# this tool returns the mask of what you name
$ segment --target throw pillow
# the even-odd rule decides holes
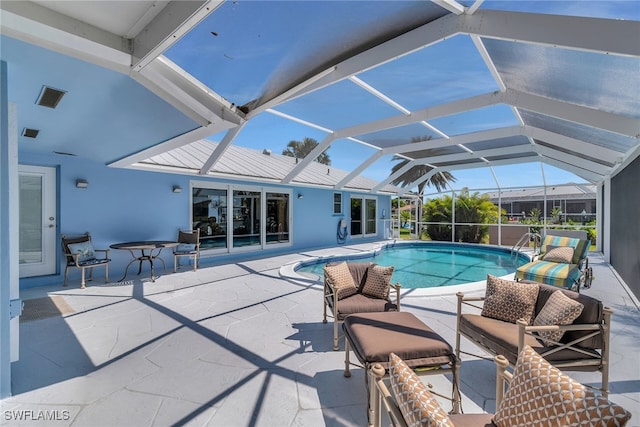
[[[547,251],[542,258],[542,260],[550,262],[563,263],[571,264],[573,260],[574,252],[574,248],[569,246],[561,246],[557,247],[549,245],[547,248]]]
[[[68,245],[69,251],[74,254],[78,254],[78,262],[84,262],[96,259],[95,258],[95,254],[94,249],[90,241],[85,241],[87,242],[76,243]]]
[[[533,322],[533,326],[560,325],[567,325],[572,324],[575,319],[579,317],[582,312],[584,307],[581,303],[566,296],[561,290],[556,290],[549,298]],[[537,333],[542,339],[543,343],[547,346],[557,345],[548,340],[558,342],[562,337],[565,331],[541,331]]]
[[[454,425],[446,413],[441,407],[433,395],[421,381],[412,369],[408,367],[402,359],[393,353],[389,354],[389,373],[391,389],[400,410],[408,426],[413,427],[425,426],[436,427],[453,427]]]
[[[543,240],[541,247],[541,255],[545,254],[551,247],[567,246],[574,247],[573,264],[578,264],[579,261],[584,252],[588,251],[585,240],[577,238],[565,237],[560,236],[546,235]]]
[[[493,421],[499,427],[539,427],[552,425],[563,426],[624,426],[632,416],[625,409],[611,402],[606,398],[570,378],[548,362],[527,345],[520,353],[507,391],[500,405],[497,409]]]
[[[388,299],[392,275],[394,270],[394,266],[385,267],[377,265],[369,265],[367,272],[366,280],[362,292],[363,294],[377,298],[384,299]]]
[[[351,296],[357,293],[357,288],[349,269],[348,264],[344,261],[337,264],[330,265],[330,264],[325,265],[324,270],[325,279],[336,289],[338,300]]]
[[[539,287],[537,283],[525,283],[502,279],[488,274],[484,304],[481,314],[483,316],[500,320],[511,323],[515,323],[518,319],[523,318],[530,324],[534,313]]]
[[[176,247],[176,252],[191,252],[195,251],[196,245],[197,244],[181,243]]]

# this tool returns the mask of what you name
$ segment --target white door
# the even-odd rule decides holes
[[[57,228],[56,207],[57,196],[56,191],[56,168],[20,165],[19,167],[19,277],[26,277],[56,274],[56,232]]]

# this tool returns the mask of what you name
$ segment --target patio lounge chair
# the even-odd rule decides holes
[[[494,414],[448,414],[440,407],[435,395],[401,359],[392,353],[389,358],[389,388],[384,381],[385,369],[380,365],[373,365],[368,373],[371,386],[371,408],[369,414],[369,425],[376,427],[382,426],[382,410],[387,413],[394,426],[422,425],[427,426],[509,427],[535,425],[598,425],[625,426],[632,415],[623,408],[574,380],[550,364],[527,345],[519,354],[513,373],[506,370],[509,362],[502,356],[496,356],[496,410]]]
[[[590,247],[590,241],[585,231],[577,230],[548,230],[542,242],[539,254],[535,256],[531,262],[517,268],[515,275],[516,280],[528,280],[579,291],[581,287],[590,288],[593,277],[591,266],[589,268],[587,255]]]
[[[324,268],[324,285],[323,298],[324,302],[323,323],[327,323],[328,309],[331,313],[333,318],[333,350],[337,351],[339,347],[339,340],[338,325],[348,314],[393,311],[400,311],[400,284],[391,284],[390,282],[394,267],[383,267],[373,263],[348,263],[343,261],[339,263],[329,263]],[[395,289],[395,303],[390,299],[390,289]]]
[[[111,260],[109,257],[109,249],[95,249],[93,246],[90,233],[86,232],[85,234],[73,236],[62,234],[61,237],[62,250],[66,260],[64,286],[67,286],[68,278],[68,272],[70,268],[77,268],[81,269],[81,288],[85,288],[85,269],[89,268],[89,281],[91,281],[94,267],[103,265],[105,268],[105,283],[108,283],[108,264]],[[98,252],[104,253],[104,257],[95,257]]]
[[[196,229],[191,231],[187,231],[179,230],[178,235],[178,244],[174,249],[174,273],[180,268],[180,258],[184,257],[193,258],[193,270],[196,271],[200,255],[200,229]]]

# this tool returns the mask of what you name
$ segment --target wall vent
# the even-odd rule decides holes
[[[58,104],[66,92],[46,86],[43,86],[42,90],[39,97],[37,101],[37,105],[38,105],[50,108],[56,108]]]
[[[28,128],[24,128],[22,134],[22,136],[30,138],[36,138],[39,133],[39,130],[35,129]]]

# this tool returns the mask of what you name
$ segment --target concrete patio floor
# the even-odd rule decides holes
[[[269,257],[222,265],[203,263],[196,273],[187,269],[177,273],[165,273],[152,284],[147,269],[139,277],[132,273],[124,283],[89,282],[87,289],[79,289],[79,280],[70,280],[70,286],[22,290],[22,299],[62,296],[71,313],[20,323],[20,360],[12,365],[13,396],[1,401],[2,425],[107,426],[366,426],[366,399],[363,369],[352,369],[352,378],[343,377],[344,351],[332,351],[332,326],[322,323],[322,287],[310,280],[291,281],[281,277],[281,267],[310,257],[362,251],[377,245],[364,244]],[[610,398],[634,414],[629,425],[640,426],[640,314],[636,299],[630,296],[599,253],[588,256],[595,275],[593,287],[582,292],[599,299],[614,310],[611,338]],[[455,336],[456,288],[443,288],[436,291],[404,291],[402,310],[412,312],[452,344]],[[490,361],[465,356],[461,372],[462,409],[468,413],[495,410],[495,367]],[[439,392],[450,393],[450,376],[437,375],[424,378]],[[583,384],[598,384],[600,377],[598,373],[567,372]],[[478,350],[463,338],[463,346],[468,350]],[[469,293],[485,293],[477,288]],[[19,422],[17,416],[31,418]],[[47,421],[36,417],[55,417]],[[451,405],[443,402],[446,411]]]

